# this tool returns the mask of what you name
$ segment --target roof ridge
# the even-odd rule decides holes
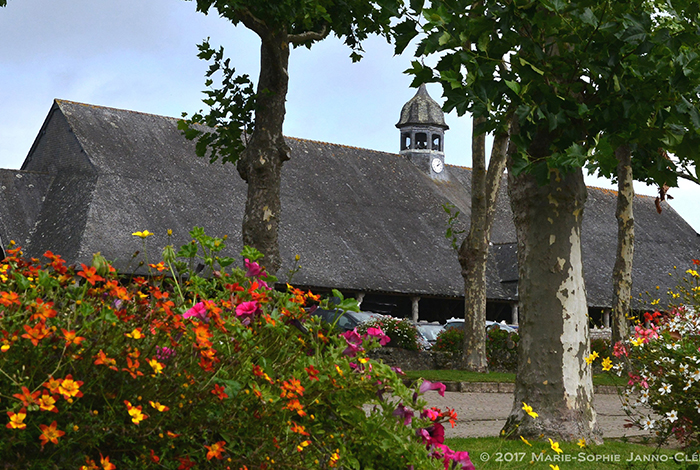
[[[587,188],[601,191],[605,193],[610,193],[614,195],[618,195],[618,191],[614,189],[595,186],[588,186],[587,184]],[[655,198],[656,196],[641,194],[639,194],[635,192],[634,196],[636,197],[645,198]]]
[[[378,153],[382,153],[397,156],[401,156],[398,153],[390,152],[362,147],[353,146],[345,144],[342,144],[324,141],[312,139],[303,138],[288,136],[284,136],[285,138],[300,141],[310,142],[328,145],[332,145],[351,149],[367,151]]]
[[[132,110],[121,108],[117,108],[108,106],[96,105],[68,100],[58,99],[54,99],[59,105],[64,103],[82,106],[90,108],[111,110],[125,112],[139,115],[157,117],[172,120],[178,120],[183,119],[169,116]]]

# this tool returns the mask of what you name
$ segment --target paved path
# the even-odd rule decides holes
[[[455,408],[458,418],[455,428],[445,427],[446,437],[479,437],[498,436],[513,405],[513,393],[507,393],[445,392],[445,397],[440,397],[437,392],[429,391],[424,396],[430,406]],[[617,394],[595,394],[594,403],[597,414],[597,419],[603,431],[603,437],[620,437],[624,436],[649,435],[649,432],[631,428],[626,430],[623,426],[627,417],[622,409],[620,399]]]

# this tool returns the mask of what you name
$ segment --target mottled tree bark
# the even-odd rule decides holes
[[[238,163],[237,168],[241,176],[248,184],[248,191],[242,229],[243,244],[254,247],[265,255],[261,262],[270,273],[274,274],[281,266],[281,260],[278,241],[278,230],[281,210],[280,191],[282,164],[290,158],[290,149],[284,140],[282,128],[286,111],[285,103],[288,86],[288,72],[289,50],[288,38],[285,33],[271,32],[257,25],[253,28],[246,23],[248,27],[255,30],[261,38],[261,66],[257,92],[257,103],[255,115],[255,129],[247,146]]]
[[[472,148],[472,175],[470,228],[467,236],[459,248],[458,257],[464,282],[465,298],[464,323],[464,338],[461,368],[468,370],[484,372],[488,368],[485,344],[486,338],[485,326],[486,318],[486,267],[488,256],[489,242],[499,188],[506,163],[506,156],[510,133],[505,131],[495,137],[487,172],[485,160],[485,134],[477,135],[477,127],[484,119],[475,119],[473,127]]]
[[[612,335],[611,340],[613,344],[624,339],[628,336],[629,331],[627,318],[631,312],[632,271],[634,248],[634,228],[633,205],[634,196],[633,177],[631,162],[631,152],[629,146],[623,145],[616,149],[615,155],[618,161],[617,169],[618,185],[618,193],[616,213],[618,225],[618,240],[615,265],[613,271],[613,297],[611,325],[612,329]]]
[[[531,174],[514,175],[509,169],[509,191],[518,241],[520,332],[518,365],[514,405],[504,428],[507,435],[538,438],[542,433],[546,437],[568,441],[583,438],[590,442],[600,442],[600,435],[592,402],[593,394],[591,368],[584,362],[590,351],[586,296],[581,251],[581,227],[584,205],[587,195],[581,169],[565,174],[552,170],[549,184],[540,187]],[[524,402],[529,405],[540,415],[535,420],[522,410]]]

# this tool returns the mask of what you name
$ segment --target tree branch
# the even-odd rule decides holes
[[[259,19],[255,16],[247,9],[236,10],[236,14],[239,20],[249,29],[255,32],[258,36],[262,38],[268,36],[270,32],[270,30],[265,22]]]
[[[329,34],[329,30],[325,22],[320,32],[313,31],[309,31],[302,33],[290,35],[288,37],[290,43],[296,45],[304,44],[308,42],[319,41],[325,38]]]

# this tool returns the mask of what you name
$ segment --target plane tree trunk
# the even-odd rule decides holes
[[[634,196],[633,177],[631,162],[631,152],[629,146],[623,145],[616,149],[615,155],[618,161],[617,169],[618,185],[618,192],[616,214],[618,225],[618,240],[615,265],[613,271],[613,299],[611,325],[612,329],[611,344],[621,341],[629,335],[628,318],[631,312],[632,269],[634,249],[634,228],[633,205]]]
[[[498,193],[506,162],[506,156],[510,135],[509,131],[498,134],[494,141],[487,171],[485,160],[485,134],[477,134],[477,127],[484,119],[475,119],[472,136],[472,175],[470,228],[467,236],[459,248],[458,257],[464,282],[465,301],[464,308],[464,339],[461,369],[483,372],[488,369],[485,343],[486,339],[485,323],[486,319],[486,267],[488,256],[489,243]]]
[[[288,73],[289,45],[286,33],[256,30],[262,41],[261,50],[261,67],[257,90],[257,102],[255,114],[255,129],[237,165],[238,172],[248,184],[248,191],[242,227],[242,244],[254,247],[264,254],[262,263],[270,273],[274,273],[281,267],[281,260],[278,241],[278,230],[281,210],[280,191],[282,163],[290,158],[290,150],[283,137],[283,124],[286,111],[285,104],[289,78]]]
[[[509,169],[509,192],[518,241],[520,335],[514,405],[504,428],[505,433],[511,436],[538,437],[543,434],[547,437],[568,441],[583,438],[590,442],[600,442],[600,433],[592,403],[593,395],[591,370],[584,360],[590,352],[588,319],[581,250],[581,225],[587,193],[581,169],[564,174],[552,169],[549,184],[539,186],[533,175],[524,173],[517,176]],[[535,419],[529,417],[522,408],[524,402],[540,415]]]

